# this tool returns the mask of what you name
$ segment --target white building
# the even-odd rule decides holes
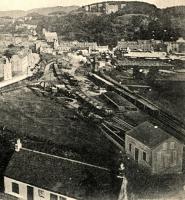
[[[45,30],[47,29],[43,29],[43,33],[46,41],[49,42],[51,42],[58,41],[58,37],[56,32],[50,32]]]
[[[18,53],[14,55],[13,55],[10,61],[11,61],[12,70],[13,76],[20,75],[29,75],[30,73],[30,68],[32,68],[39,62],[40,58],[38,54],[32,53],[33,52],[29,49],[25,49],[21,51],[16,52]]]
[[[4,57],[0,59],[0,79],[1,81],[6,80],[4,81],[11,80],[12,78],[12,69],[10,61],[9,62],[8,58]]]
[[[117,12],[119,9],[118,5],[116,4],[111,4],[107,3],[105,9],[106,7],[106,12],[105,10],[106,14],[109,14]]]
[[[101,53],[105,53],[110,51],[109,50],[108,46],[97,46],[96,50]]]
[[[11,80],[12,78],[12,67],[10,62],[7,57],[4,65],[4,80]]]

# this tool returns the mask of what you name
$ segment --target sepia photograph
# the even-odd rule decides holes
[[[185,0],[0,0],[0,200],[185,200]]]

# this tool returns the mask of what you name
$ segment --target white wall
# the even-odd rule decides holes
[[[12,66],[10,62],[9,61],[5,61],[8,63],[4,64],[4,80],[11,80],[12,78]]]
[[[28,185],[34,187],[34,200],[50,200],[50,195],[51,193],[56,195],[58,196],[58,200],[59,200],[59,196],[66,198],[68,200],[76,200],[76,199],[68,197],[64,195],[60,195],[56,193],[51,192],[37,187],[27,184],[11,179],[7,177],[4,177],[4,183],[5,189],[5,193],[15,196],[23,200],[27,200],[27,187]],[[19,184],[19,194],[13,193],[12,190],[12,182]],[[40,198],[38,190],[42,190],[44,195],[43,196],[45,197],[41,197]]]

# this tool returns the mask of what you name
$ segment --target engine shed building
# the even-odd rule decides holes
[[[130,131],[126,132],[125,139],[125,149],[127,154],[131,157],[139,164],[150,169],[152,174],[169,174],[180,173],[182,172],[183,150],[183,144],[178,140],[157,126],[155,126],[149,122],[144,122]]]

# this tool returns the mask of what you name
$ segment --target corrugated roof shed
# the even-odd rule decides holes
[[[150,67],[148,68],[157,67],[173,67],[173,65],[167,62],[160,60],[152,59],[154,60],[140,59],[130,59],[124,58],[123,60],[119,60],[118,62],[120,65],[132,67]]]
[[[123,97],[114,92],[107,92],[103,95],[105,95],[109,98],[119,106],[131,107],[135,107],[135,105],[134,105],[127,100]]]

